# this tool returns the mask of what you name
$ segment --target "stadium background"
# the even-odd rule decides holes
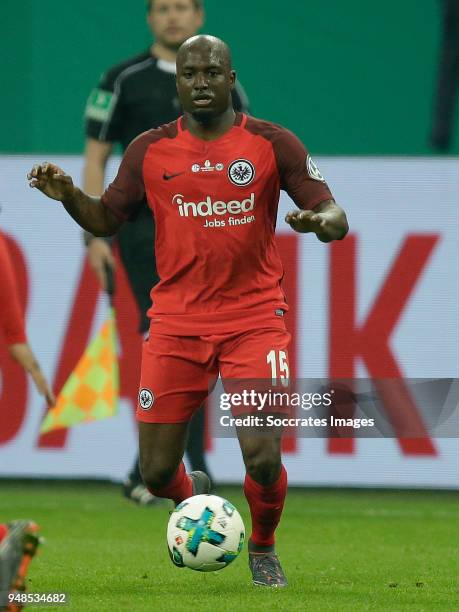
[[[296,1],[283,5],[276,0],[252,0],[241,5],[227,5],[222,19],[222,4],[216,0],[207,0],[206,4],[206,31],[222,37],[231,44],[235,66],[250,95],[253,114],[281,123],[296,131],[315,154],[365,155],[372,154],[416,155],[429,153],[427,143],[440,34],[440,3],[435,0],[371,3],[360,0],[331,0],[326,3]],[[83,144],[82,113],[89,90],[96,85],[99,76],[107,67],[147,47],[150,39],[146,24],[144,2],[140,0],[127,4],[119,0],[80,0],[78,4],[47,0],[43,3],[32,0],[3,0],[0,46],[4,60],[2,68],[3,92],[0,102],[1,150],[10,153],[29,152],[80,153]],[[453,153],[459,153],[458,129]]]
[[[393,271],[399,286],[408,285],[409,270],[422,263],[384,345],[397,364],[389,371],[381,359],[372,366],[375,375],[454,376],[459,332],[456,322],[457,280],[457,196],[459,185],[456,158],[431,157],[428,140],[439,43],[440,17],[437,2],[408,0],[401,5],[392,0],[376,7],[363,1],[332,1],[325,8],[320,3],[296,2],[281,11],[278,2],[248,2],[242,7],[230,7],[222,20],[221,3],[207,1],[207,30],[226,39],[233,48],[234,64],[250,96],[253,114],[282,123],[297,132],[317,158],[340,203],[349,211],[353,235],[341,245],[327,247],[296,237],[279,222],[280,242],[288,273],[287,282],[296,313],[291,323],[296,332],[295,352],[296,372],[320,377],[339,367],[340,346],[332,344],[329,332],[334,329],[333,308],[354,298],[360,323],[372,309]],[[28,295],[27,321],[30,339],[49,377],[58,385],[104,316],[105,305],[85,265],[79,231],[64,213],[26,188],[25,171],[45,154],[79,176],[83,143],[82,115],[87,96],[104,68],[150,44],[143,4],[101,1],[72,4],[29,0],[19,3],[5,2],[0,45],[2,56],[10,59],[3,65],[4,93],[0,101],[2,227],[10,237],[24,298]],[[76,428],[69,435],[40,439],[37,432],[44,405],[24,376],[3,355],[0,424],[0,476],[77,476],[122,479],[131,461],[136,440],[129,400],[122,400],[120,415],[111,421]],[[407,448],[396,440],[368,441],[334,447],[321,439],[291,442],[286,461],[293,484],[328,484],[459,487],[459,455],[453,438]],[[226,482],[238,481],[243,470],[232,440],[211,440],[210,462],[215,472]],[[123,346],[124,379],[132,398],[136,372],[129,368],[129,347]],[[120,327],[133,326],[132,303],[120,304]],[[337,280],[341,273],[355,279],[355,292],[350,298]],[[365,376],[364,362],[351,359],[352,374]],[[459,153],[457,128],[452,153]],[[221,461],[234,451],[234,461]],[[284,199],[281,211],[290,206]]]

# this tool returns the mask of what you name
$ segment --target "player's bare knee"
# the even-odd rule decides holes
[[[275,454],[271,454],[261,451],[260,453],[254,454],[247,458],[245,463],[247,472],[253,480],[262,485],[268,485],[274,482],[278,478],[281,468],[281,458]]]
[[[280,473],[281,467],[281,460],[280,441],[276,438],[242,438],[240,441],[244,461],[247,472],[253,480],[263,485],[269,485],[277,479]]]
[[[162,463],[155,462],[149,461],[151,462],[141,462],[141,472],[144,483],[150,490],[160,489],[166,486],[172,479],[176,470],[177,466],[173,465],[173,466]]]

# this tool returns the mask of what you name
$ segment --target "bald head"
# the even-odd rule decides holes
[[[221,65],[226,67],[230,71],[232,68],[231,52],[228,45],[222,40],[216,37],[209,35],[196,35],[186,40],[179,49],[177,56],[177,70],[189,56],[191,54],[206,55],[209,59],[218,61]]]
[[[184,111],[202,123],[212,121],[224,115],[228,118],[235,117],[232,105],[231,91],[234,87],[236,75],[231,66],[231,57],[228,45],[217,37],[206,35],[199,35],[188,39],[181,46],[177,55],[177,88],[180,100]]]

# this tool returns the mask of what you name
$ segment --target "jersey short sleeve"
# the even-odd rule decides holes
[[[281,189],[285,190],[299,208],[306,209],[311,209],[324,201],[333,199],[332,194],[322,175],[305,147],[293,133],[286,129],[282,128],[277,133],[273,141],[274,148],[281,182]]]
[[[13,267],[5,238],[0,233],[0,327],[6,342],[9,345],[26,342],[26,337],[24,323],[24,319],[21,307],[15,279]]]
[[[143,176],[143,162],[147,148],[150,143],[148,136],[150,132],[146,132],[133,140],[126,150],[123,157],[116,177],[112,183],[107,188],[101,198],[102,205],[107,206],[121,221],[132,220],[135,215],[145,201],[145,190]]]
[[[121,135],[121,128],[123,120],[121,97],[121,89],[118,85],[118,70],[113,69],[102,75],[98,85],[90,94],[85,109],[85,128],[86,136],[101,141],[114,142],[120,139]]]

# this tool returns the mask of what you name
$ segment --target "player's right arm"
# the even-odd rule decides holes
[[[82,228],[97,236],[107,236],[115,234],[118,230],[122,223],[121,218],[114,213],[107,207],[102,204],[100,197],[89,196],[74,185],[71,177],[55,164],[46,162],[42,164],[35,164],[27,177],[31,188],[36,188],[50,198],[61,202],[72,217]]]
[[[97,195],[101,195],[104,190],[104,182],[106,165],[113,148],[113,143],[98,140],[89,136],[86,140],[84,159],[83,180],[83,188],[86,193]],[[89,262],[103,288],[106,289],[106,277],[105,270],[107,265],[114,269],[115,263],[110,244],[105,239],[96,237],[89,232],[85,232],[84,239],[87,246],[87,253]]]
[[[50,198],[61,201],[69,214],[84,229],[96,236],[109,236],[115,234],[121,226],[123,222],[133,217],[145,201],[145,189],[143,177],[143,162],[146,150],[150,143],[149,132],[134,139],[125,152],[115,180],[110,184],[101,197],[91,196],[75,186],[71,177],[55,165],[47,162],[35,165],[28,175],[30,187],[38,189]]]

